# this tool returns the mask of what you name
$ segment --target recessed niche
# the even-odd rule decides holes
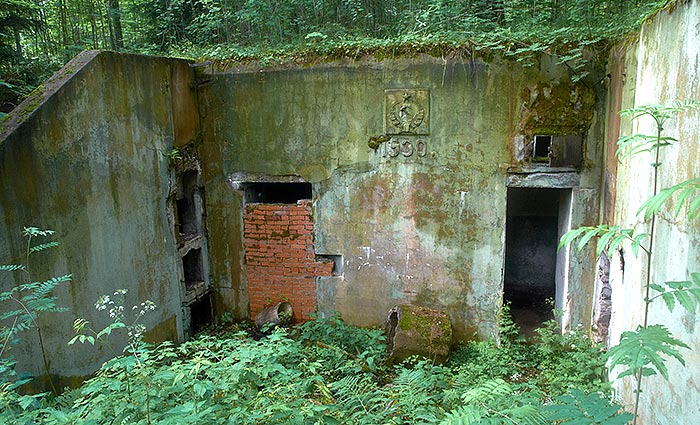
[[[244,201],[247,203],[267,203],[294,204],[300,200],[312,198],[312,187],[310,183],[298,182],[283,183],[279,182],[245,182],[240,185],[244,193]]]
[[[182,259],[184,276],[186,285],[188,288],[204,281],[204,277],[202,255],[201,249],[191,249]]]
[[[316,261],[329,261],[329,260],[333,262],[332,276],[336,277],[338,276],[342,276],[344,271],[343,266],[343,255],[337,255],[317,254],[316,257]]]
[[[199,200],[197,184],[197,172],[193,170],[189,170],[181,175],[181,197],[176,201],[179,227],[179,233],[184,234],[193,234],[201,231],[200,224],[201,219],[198,219],[197,204]]]

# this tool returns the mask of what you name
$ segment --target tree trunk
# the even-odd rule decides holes
[[[98,42],[97,27],[95,7],[94,0],[89,0],[89,19],[91,30],[92,43],[93,49],[98,49]]]
[[[116,50],[123,49],[123,35],[120,16],[121,14],[119,0],[108,0],[108,20],[110,23],[110,39],[112,49]]]
[[[22,49],[20,31],[18,27],[14,27],[14,36],[15,42],[16,52],[18,59],[22,57]]]
[[[59,10],[61,31],[61,35],[63,46],[62,44],[63,50],[67,48],[69,44],[69,40],[67,18],[67,12],[65,4],[65,0],[59,0]]]

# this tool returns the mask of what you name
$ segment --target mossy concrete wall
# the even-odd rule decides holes
[[[700,1],[680,1],[645,24],[637,42],[622,47],[626,54],[613,56],[611,70],[623,68],[623,72],[610,72],[619,78],[610,86],[621,95],[621,108],[627,108],[651,104],[668,104],[678,99],[700,99]],[[681,349],[687,368],[672,359],[668,359],[669,383],[659,376],[645,377],[641,395],[641,416],[638,424],[675,424],[696,423],[700,414],[700,336],[698,330],[698,315],[687,312],[678,305],[671,314],[660,299],[650,306],[649,324],[663,324],[678,338],[688,344],[693,350]],[[687,207],[683,207],[677,217],[672,213],[676,201],[671,201],[659,216],[655,231],[651,281],[659,283],[676,280],[687,280],[690,272],[700,272],[700,226],[698,220],[689,220]],[[635,329],[643,321],[644,305],[644,282],[647,260],[643,253],[636,259],[628,248],[621,257],[616,255],[611,264],[612,305],[611,344],[617,344],[622,332]],[[677,138],[679,142],[662,150],[659,187],[663,188],[700,176],[700,110],[682,113],[664,124],[664,134]],[[651,155],[641,154],[618,163],[613,223],[627,227],[636,226],[639,231],[648,231],[648,226],[641,224],[636,212],[643,201],[653,194]],[[655,134],[656,128],[650,117],[633,120],[623,116],[620,135]],[[632,407],[634,399],[634,383],[629,377],[615,383],[628,408]]]
[[[55,383],[60,386],[93,372],[112,354],[105,350],[87,346],[68,346],[74,318],[86,318],[99,330],[110,322],[105,312],[96,312],[94,306],[97,298],[121,288],[128,289],[127,303],[137,303],[150,298],[159,308],[144,318],[150,340],[178,339],[182,336],[180,280],[177,264],[178,257],[171,225],[166,215],[166,204],[172,184],[167,154],[176,143],[184,143],[195,136],[198,118],[193,93],[189,88],[193,75],[185,61],[111,53],[84,52],[66,66],[6,118],[0,137],[0,263],[23,262],[22,255],[26,245],[20,234],[24,225],[55,230],[60,247],[37,255],[31,260],[35,279],[73,273],[73,283],[57,288],[58,304],[69,308],[69,312],[47,314],[39,318],[53,373],[64,379]],[[22,335],[27,342],[12,349],[19,361],[18,369],[42,375],[41,356],[35,333],[29,332]],[[0,278],[0,287],[4,292],[22,281],[23,276],[4,273]],[[117,338],[114,345],[120,350],[123,340]]]
[[[573,186],[597,188],[603,136],[603,100],[592,83],[572,83],[566,69],[547,58],[531,69],[497,58],[490,61],[424,58],[377,61],[369,59],[304,68],[249,72],[230,71],[216,74],[212,84],[200,92],[200,113],[203,118],[203,157],[213,281],[218,288],[217,305],[239,317],[248,316],[248,297],[242,237],[243,198],[235,183],[267,176],[299,175],[313,185],[316,254],[342,255],[343,275],[317,279],[317,306],[322,315],[338,310],[348,322],[366,326],[380,326],[393,304],[410,303],[443,310],[450,315],[457,338],[487,337],[496,333],[496,314],[501,302],[503,271],[508,172],[528,172],[527,142],[536,134],[584,134],[584,162]],[[425,143],[422,154],[388,156],[386,142],[373,151],[367,141],[385,133],[385,90],[429,89],[429,134],[404,138]],[[586,322],[586,302],[582,302],[572,322]],[[576,209],[593,215],[586,220],[597,222],[597,210]],[[584,281],[566,296],[574,300]],[[559,175],[550,176],[556,185]]]

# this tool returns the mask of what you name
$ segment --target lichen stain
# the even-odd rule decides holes
[[[535,134],[551,134],[560,135],[585,133],[590,126],[595,108],[595,91],[582,83],[566,84],[548,84],[540,83],[533,86],[523,88],[520,96],[521,104],[520,116],[518,125],[519,133],[525,135],[525,140],[531,140]]]
[[[378,226],[384,226],[394,222],[399,217],[394,207],[395,205],[393,198],[396,191],[396,184],[390,175],[374,174],[369,176],[356,187],[350,187],[350,203],[357,216],[357,222],[371,223]]]
[[[144,341],[153,344],[158,344],[164,341],[169,340],[173,341],[177,340],[177,318],[174,314],[144,333]]]
[[[408,201],[412,206],[414,210],[413,216],[417,229],[422,229],[426,230],[435,229],[434,233],[437,240],[454,238],[456,234],[455,226],[450,221],[450,216],[445,208],[447,207],[446,201],[443,197],[443,193],[451,193],[450,188],[445,185],[443,176],[432,175],[427,173],[415,173],[413,176],[413,184],[410,191],[410,198]]]

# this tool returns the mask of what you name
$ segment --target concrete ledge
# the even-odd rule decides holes
[[[507,187],[538,188],[572,188],[580,185],[580,175],[575,172],[566,172],[562,173],[528,173],[508,174],[506,183]]]

